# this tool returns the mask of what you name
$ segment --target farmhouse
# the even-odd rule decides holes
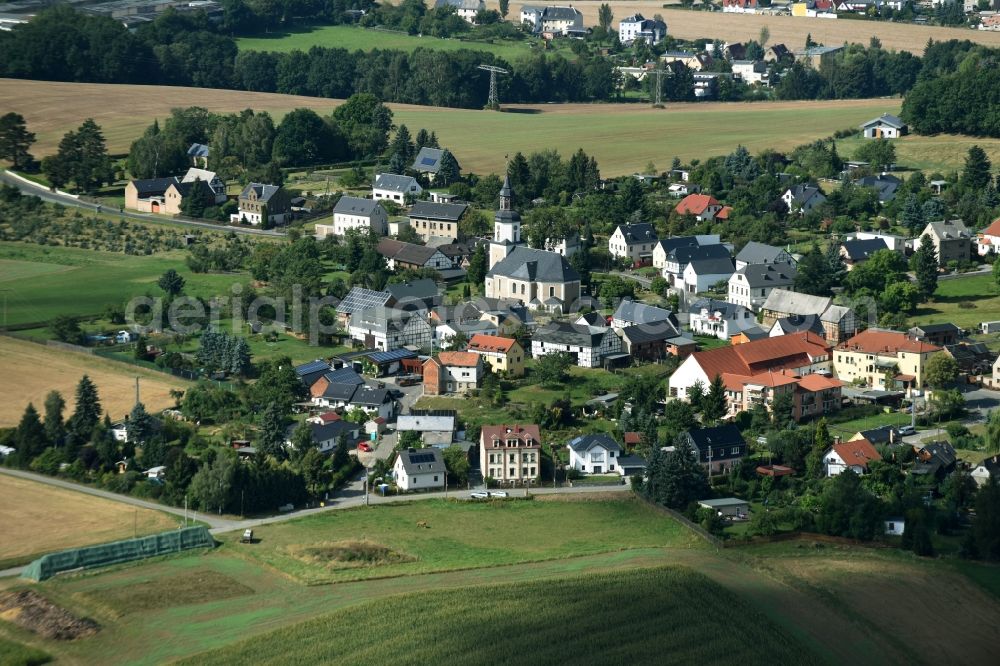
[[[636,41],[643,41],[651,46],[659,43],[666,36],[667,26],[664,21],[657,19],[645,19],[642,14],[637,13],[620,21],[619,28],[619,39],[622,44],[629,45]]]
[[[860,125],[865,138],[874,139],[883,138],[887,139],[898,138],[908,133],[908,126],[898,117],[884,112],[882,115],[878,117]]]
[[[349,324],[351,315],[364,309],[377,306],[387,306],[392,296],[384,291],[376,291],[354,286],[335,308],[338,314],[338,322],[345,327]]]
[[[860,475],[867,472],[869,462],[881,460],[881,456],[869,440],[861,439],[834,444],[824,455],[823,460],[826,476],[830,477],[838,475],[848,470]]]
[[[469,23],[475,24],[477,14],[487,8],[484,0],[435,0],[434,8],[450,7],[454,7],[457,15]]]
[[[423,190],[414,177],[385,173],[376,174],[372,189],[372,199],[376,201],[385,200],[391,201],[401,204],[405,204],[408,197],[417,197]]]
[[[918,340],[904,333],[876,328],[869,328],[837,346],[834,352],[834,371],[837,377],[843,381],[861,383],[874,389],[891,390],[898,384],[906,390],[923,388],[926,364],[931,355],[942,350],[938,346]]]
[[[637,223],[639,224],[619,225],[609,239],[609,252],[611,256],[628,260],[634,264],[651,264],[654,248],[657,243],[657,233],[650,223]]]
[[[969,261],[971,252],[971,234],[962,220],[956,220],[933,222],[927,224],[920,237],[929,236],[934,246],[940,265],[945,266],[951,261]]]
[[[290,218],[291,208],[290,197],[281,186],[251,182],[243,189],[238,198],[238,213],[231,214],[231,222],[270,226],[283,224]]]
[[[389,238],[381,238],[378,243],[377,250],[386,260],[388,268],[392,270],[402,270],[411,269],[418,270],[426,268],[437,270],[450,270],[452,266],[452,261],[436,248],[397,240]]]
[[[500,485],[529,485],[538,481],[541,468],[541,443],[538,425],[500,424],[502,425],[482,425],[479,442],[480,468],[485,478],[493,481]]]
[[[689,447],[695,454],[700,464],[714,474],[725,472],[747,455],[747,445],[739,430],[735,425],[729,424],[716,427],[693,429],[686,432],[681,435],[684,445]]]
[[[818,315],[823,325],[824,335],[830,344],[838,344],[853,335],[857,329],[854,311],[847,307],[832,304],[832,298],[798,293],[778,288],[772,290],[761,308],[762,316],[762,325],[769,330],[777,320],[797,315],[801,316]]]
[[[439,490],[445,487],[446,468],[440,450],[435,447],[418,449],[410,448],[404,451],[400,451],[392,467],[392,477],[398,487],[403,491],[422,490]]]
[[[348,196],[342,196],[333,209],[333,225],[316,225],[316,236],[321,239],[329,235],[344,237],[349,230],[357,229],[363,232],[372,232],[380,236],[385,236],[388,230],[388,216],[378,201],[363,198]]]
[[[199,180],[208,184],[213,192],[214,202],[217,205],[223,203],[227,200],[226,191],[226,185],[218,175],[214,172],[203,169],[192,167],[185,174],[181,180],[182,183],[190,183]]]
[[[770,263],[766,264],[748,264],[734,272],[728,282],[728,301],[757,312],[763,305],[769,294],[776,288],[793,288],[798,270],[791,264],[781,263],[779,264]]]
[[[425,242],[440,245],[451,243],[459,238],[459,221],[469,207],[465,204],[437,203],[426,201],[416,201],[410,209],[408,216],[410,226]]]
[[[125,187],[125,208],[132,210],[153,213],[167,213],[164,209],[164,197],[168,188],[178,182],[177,177],[172,177],[132,180]]]
[[[533,33],[548,33],[565,36],[586,33],[585,29],[582,12],[572,6],[554,6],[550,5],[540,6],[525,5],[521,7],[520,22],[532,26]]]
[[[518,341],[514,339],[492,335],[477,334],[472,336],[468,343],[468,351],[481,355],[494,372],[513,377],[524,376],[524,350]]]
[[[637,325],[662,328],[671,332],[675,335],[679,335],[679,322],[672,311],[638,302],[626,298],[621,301],[611,319],[611,326],[618,329],[622,329]]]
[[[606,327],[580,326],[565,322],[554,321],[540,328],[532,335],[532,356],[536,358],[553,353],[566,353],[571,357],[575,365],[582,367],[599,367],[605,357],[621,352],[621,340],[614,330]]]
[[[445,351],[434,357],[427,359],[423,365],[423,386],[425,395],[441,395],[453,393],[467,393],[479,387],[483,372],[483,361],[481,356],[475,353],[459,351]]]
[[[570,441],[567,446],[569,450],[569,464],[571,468],[583,473],[601,474],[611,472],[620,473],[616,464],[618,459],[622,454],[622,446],[607,433],[597,433],[578,436]]]
[[[432,347],[433,332],[422,311],[417,312],[381,306],[374,306],[355,311],[350,317],[348,331],[350,338],[362,344],[365,348],[386,351],[405,346],[427,349]]]

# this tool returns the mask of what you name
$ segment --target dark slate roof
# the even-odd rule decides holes
[[[346,433],[350,439],[353,431],[358,430],[358,425],[353,423],[338,420],[329,423],[321,424],[310,423],[309,425],[312,432],[313,441],[317,443],[339,438],[342,433]],[[288,431],[289,436],[294,430],[295,426],[291,425]]]
[[[176,177],[172,177],[133,180],[132,183],[136,189],[139,198],[147,198],[153,196],[162,196],[170,186],[180,182]]]
[[[598,446],[605,448],[606,450],[620,452],[622,448],[615,439],[606,433],[598,433],[596,434],[588,434],[579,436],[571,440],[568,444],[569,447],[578,453],[586,452]]]
[[[796,268],[789,264],[749,264],[737,272],[745,276],[748,286],[754,289],[759,288],[794,285],[797,272]]]
[[[385,286],[385,290],[398,302],[417,299],[421,300],[426,299],[432,299],[438,295],[438,286],[432,279],[426,278],[410,282],[398,283],[390,283]]]
[[[679,331],[668,322],[664,321],[651,325],[634,325],[623,328],[621,332],[622,336],[631,344],[640,344],[650,342],[664,341],[670,338],[674,338],[680,335]]]
[[[391,299],[391,295],[387,292],[370,290],[359,287],[353,287],[344,298],[336,307],[337,313],[348,314],[377,305],[384,305]]]
[[[348,402],[351,400],[359,386],[358,384],[331,382],[327,386],[322,395],[322,397],[333,400]]]
[[[333,210],[334,214],[339,213],[358,216],[365,216],[370,217],[375,212],[376,208],[381,208],[379,202],[374,200],[363,198],[348,196],[342,196],[338,201]]]
[[[897,191],[901,184],[900,179],[890,175],[881,175],[879,176],[866,176],[855,181],[856,185],[864,187],[870,187],[877,190],[879,201],[883,203],[891,201],[895,198]]]
[[[788,334],[805,331],[810,331],[822,336],[825,335],[822,322],[819,316],[814,314],[804,315],[793,314],[787,317],[778,319],[775,323],[784,334]]]
[[[842,245],[847,255],[848,260],[855,262],[866,260],[877,251],[889,249],[883,238],[877,238],[875,239],[853,240],[844,241]]]
[[[398,453],[404,471],[409,475],[421,473],[445,473],[446,469],[440,450],[432,447],[421,449],[408,449]]]
[[[256,192],[258,201],[266,203],[281,189],[280,186],[251,182],[243,189],[240,195],[240,199],[248,197],[251,190]]]
[[[193,188],[197,185],[208,196],[214,199],[215,193],[208,181],[198,179],[193,181],[175,183],[174,187],[178,190],[182,197],[187,196],[191,193]]]
[[[376,189],[393,191],[401,193],[406,193],[410,192],[410,188],[415,184],[415,180],[412,176],[400,175],[388,173],[381,173],[376,175],[375,181],[372,187]]]
[[[921,325],[912,328],[908,331],[916,335],[928,335],[938,333],[946,333],[950,332],[958,334],[962,329],[953,323],[936,323]]]
[[[710,428],[693,429],[688,432],[690,439],[700,452],[711,446],[716,447],[745,445],[745,441],[737,427],[732,424],[719,426]]]
[[[625,239],[627,244],[657,241],[658,237],[653,225],[649,223],[639,223],[627,225],[619,225],[616,230],[620,229]]]
[[[350,405],[356,405],[372,407],[377,407],[391,401],[391,397],[389,396],[388,389],[380,389],[371,387],[364,385],[359,386],[350,400]]]
[[[382,239],[379,244],[379,250],[388,257],[403,263],[412,264],[423,266],[438,252],[437,248],[398,241],[394,241],[394,246],[384,242],[392,239]],[[384,252],[383,249],[390,249],[391,254]]]
[[[884,113],[879,117],[871,120],[860,126],[862,127],[866,127],[878,124],[885,124],[900,129],[907,125],[898,117],[894,115],[886,113]]]
[[[556,253],[522,246],[518,246],[505,258],[492,267],[487,275],[491,277],[496,276],[543,282],[565,282],[580,281],[580,276],[564,256]]]
[[[630,299],[623,299],[614,313],[613,319],[618,319],[636,324],[652,324],[660,322],[668,322],[675,327],[679,324],[673,312],[669,310],[637,302]]]
[[[418,153],[411,167],[414,171],[423,172],[437,173],[444,150],[435,148],[423,147]]]
[[[616,460],[619,467],[624,470],[633,469],[646,469],[648,465],[647,461],[643,457],[636,455],[627,455],[625,456],[618,456]]]
[[[698,259],[693,259],[689,264],[695,272],[700,275],[712,275],[731,274],[736,270],[733,261],[729,256],[727,251],[726,257],[718,257]]]
[[[750,241],[744,246],[736,256],[736,260],[750,264],[765,264],[774,263],[777,257],[783,252],[782,248],[777,247],[754,241]]]
[[[863,438],[874,444],[886,444],[892,442],[901,442],[901,435],[895,427],[887,425],[876,428],[860,431]]]
[[[818,196],[824,199],[826,198],[819,189],[818,187],[807,184],[797,184],[790,188],[793,200],[793,202],[801,204],[809,200],[815,196]]]
[[[673,237],[659,240],[657,244],[662,247],[666,254],[669,255],[677,248],[682,247],[698,247],[699,245],[698,239],[694,236],[686,236],[684,237]]]
[[[409,214],[409,218],[415,218],[450,221],[457,222],[465,212],[468,207],[467,204],[461,204],[439,203],[427,201],[416,201],[411,208]]]
[[[668,259],[685,265],[691,261],[709,259],[724,258],[728,259],[731,256],[727,247],[721,244],[712,244],[704,246],[695,245],[691,246],[681,246],[674,249],[668,254]]]
[[[322,375],[323,378],[332,383],[352,385],[359,385],[364,384],[364,379],[352,368],[346,366],[335,370],[329,371]]]
[[[208,157],[210,150],[208,144],[192,143],[187,152],[188,157]]]
[[[531,339],[554,344],[583,346],[582,347],[596,348],[601,345],[605,335],[615,335],[612,329],[604,327],[593,327],[565,322],[554,321],[537,329]]]
[[[708,298],[700,298],[691,303],[688,309],[689,313],[696,314],[700,314],[703,309],[709,312],[720,312],[724,317],[728,314],[734,313],[743,308],[736,304],[725,301]]]

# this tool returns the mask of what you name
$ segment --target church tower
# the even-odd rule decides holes
[[[509,176],[505,176],[504,182],[499,194],[499,200],[500,206],[494,217],[494,236],[490,244],[489,259],[489,267],[491,268],[508,256],[515,247],[522,244],[521,237],[521,220],[519,215],[512,207],[513,193],[510,183]]]

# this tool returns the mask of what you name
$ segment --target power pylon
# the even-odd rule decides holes
[[[478,69],[490,72],[490,87],[487,108],[494,109],[499,109],[499,104],[497,88],[497,75],[500,74],[506,75],[510,73],[507,69],[490,65],[479,65]]]
[[[653,71],[655,78],[654,106],[658,107],[662,106],[662,78],[665,72],[662,68],[658,68]]]

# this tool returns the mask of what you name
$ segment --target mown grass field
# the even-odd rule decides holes
[[[938,323],[952,323],[963,328],[978,330],[980,322],[1000,320],[1000,291],[991,274],[979,274],[955,279],[939,281],[933,300],[920,306],[910,318],[911,325]]]
[[[43,651],[32,648],[13,641],[0,638],[0,664],[7,666],[37,666],[47,663],[51,661],[51,657]]]
[[[63,549],[122,539],[169,530],[177,527],[177,520],[163,513],[129,506],[105,499],[28,480],[0,475],[0,523],[3,527],[3,537],[0,541],[0,569],[26,563],[43,554]]]
[[[28,403],[33,403],[38,411],[42,412],[46,395],[53,390],[59,391],[67,402],[66,415],[73,414],[75,387],[85,373],[96,383],[103,410],[115,420],[127,415],[135,403],[135,378],[140,377],[141,400],[150,411],[156,412],[175,405],[169,391],[176,389],[185,389],[191,383],[171,375],[120,363],[91,355],[69,351],[0,335],[0,427],[16,426]]]
[[[414,35],[394,31],[366,29],[359,26],[340,25],[336,26],[320,26],[271,35],[239,38],[237,44],[241,50],[288,52],[294,50],[306,51],[314,46],[366,51],[377,49],[386,49],[410,51],[420,48],[447,51],[454,51],[462,49],[489,52],[510,62],[525,57],[539,48],[540,40],[526,39],[519,42],[497,40],[493,42]],[[553,50],[569,53],[564,43]]]
[[[952,171],[961,171],[970,148],[975,145],[981,146],[993,164],[1000,163],[1000,140],[988,138],[951,135],[926,136],[911,134],[894,140],[898,165],[908,170],[921,170],[929,174],[936,172],[947,175]],[[850,158],[865,140],[859,136],[842,140],[838,144],[839,155]]]
[[[499,172],[505,167],[504,155],[553,148],[567,156],[580,147],[597,158],[603,175],[614,176],[642,171],[650,161],[665,171],[675,155],[685,160],[729,153],[741,143],[755,153],[765,149],[786,150],[861,123],[883,112],[898,113],[899,99],[808,102],[671,104],[664,111],[641,104],[596,104],[532,105],[512,108],[518,112],[495,113],[478,110],[449,109],[392,104],[395,123],[436,131],[440,141],[454,151],[464,170],[479,173]],[[163,119],[172,107],[198,105],[214,111],[234,112],[247,108],[271,112],[277,120],[295,107],[308,107],[326,115],[341,102],[337,100],[258,93],[173,87],[65,83],[0,79],[0,95],[11,100],[10,109],[23,114],[39,141],[32,149],[39,157],[54,152],[62,135],[90,116],[103,127],[111,153],[124,153],[154,118]]]
[[[791,637],[737,596],[702,575],[687,569],[667,568],[573,578],[408,595],[386,602],[374,602],[319,618],[209,654],[198,655],[184,664],[380,663],[415,664],[440,663],[542,664],[563,663],[586,664],[630,663],[634,664],[799,663],[812,659],[811,650]]]
[[[430,500],[382,507],[376,512],[359,509],[337,511],[261,529],[261,543],[250,549],[228,542],[223,546],[308,583],[330,582],[476,568],[581,556],[629,548],[673,547],[698,548],[702,543],[678,524],[633,499],[576,502],[515,501],[480,503],[462,501]],[[345,558],[335,559],[329,554],[344,549],[359,549],[359,544],[384,548],[389,556],[371,565]]]

